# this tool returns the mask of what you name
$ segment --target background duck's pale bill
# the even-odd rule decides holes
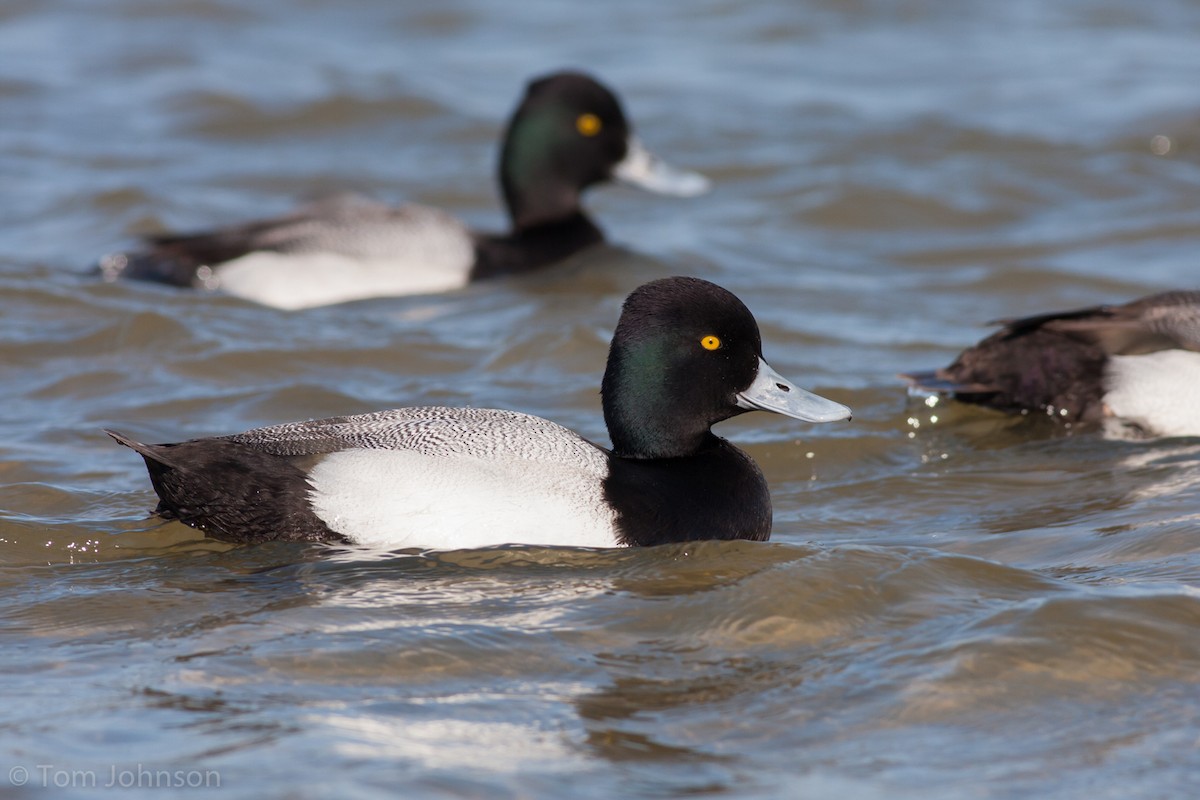
[[[630,137],[626,157],[613,168],[613,177],[619,181],[656,193],[688,197],[702,194],[709,189],[710,183],[706,177],[698,173],[672,167],[646,149],[637,138]]]

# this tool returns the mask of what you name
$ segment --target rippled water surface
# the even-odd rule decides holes
[[[1200,8],[1183,0],[1071,2],[506,2],[14,0],[0,7],[0,493],[0,796],[93,796],[113,781],[151,796],[645,798],[689,796],[886,798],[1191,797],[1200,769],[1200,442],[1107,440],[1100,432],[909,400],[895,372],[941,365],[999,316],[1127,299],[1170,287],[1194,287],[1200,243]],[[231,432],[265,423],[415,404],[481,405],[533,411],[605,441],[596,388],[621,298],[642,281],[680,272],[710,278],[740,294],[762,322],[767,357],[780,372],[855,408],[854,422],[819,426],[752,414],[720,427],[763,465],[776,500],[773,541],[603,552],[518,548],[471,552],[386,554],[305,546],[230,547],[146,517],[154,499],[139,459],[99,433],[113,426],[153,441]],[[284,211],[302,198],[345,189],[442,206],[484,229],[503,224],[492,177],[498,132],[527,77],[564,66],[589,68],[618,89],[644,141],[667,158],[713,177],[715,191],[690,201],[601,188],[588,201],[614,243],[542,274],[453,293],[285,313],[220,296],[91,280],[87,265],[146,231],[194,228]]]

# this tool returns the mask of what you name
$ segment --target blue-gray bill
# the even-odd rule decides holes
[[[770,411],[801,420],[815,423],[830,422],[850,419],[852,415],[850,408],[798,387],[780,375],[760,358],[757,374],[751,385],[737,395],[737,405],[742,408]]]

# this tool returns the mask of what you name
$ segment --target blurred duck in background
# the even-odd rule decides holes
[[[669,195],[692,196],[708,190],[708,180],[696,173],[673,169],[646,150],[636,138],[615,94],[589,75],[561,71],[532,81],[508,125],[501,150],[499,178],[512,229],[504,234],[476,233],[444,211],[417,205],[391,207],[360,196],[341,195],[306,205],[287,215],[199,233],[155,235],[145,239],[143,249],[106,255],[97,268],[106,281],[127,278],[221,291],[270,306],[297,309],[376,297],[441,292],[463,287],[469,282],[525,272],[553,264],[605,238],[581,207],[581,195],[588,187],[613,180]]]

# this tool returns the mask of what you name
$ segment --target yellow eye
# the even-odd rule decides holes
[[[721,341],[716,335],[707,335],[700,340],[700,343],[703,348],[710,351],[716,350],[721,347]]]
[[[586,137],[591,137],[597,135],[600,131],[602,127],[602,123],[597,115],[590,113],[585,113],[576,118],[576,127],[579,133]]]

